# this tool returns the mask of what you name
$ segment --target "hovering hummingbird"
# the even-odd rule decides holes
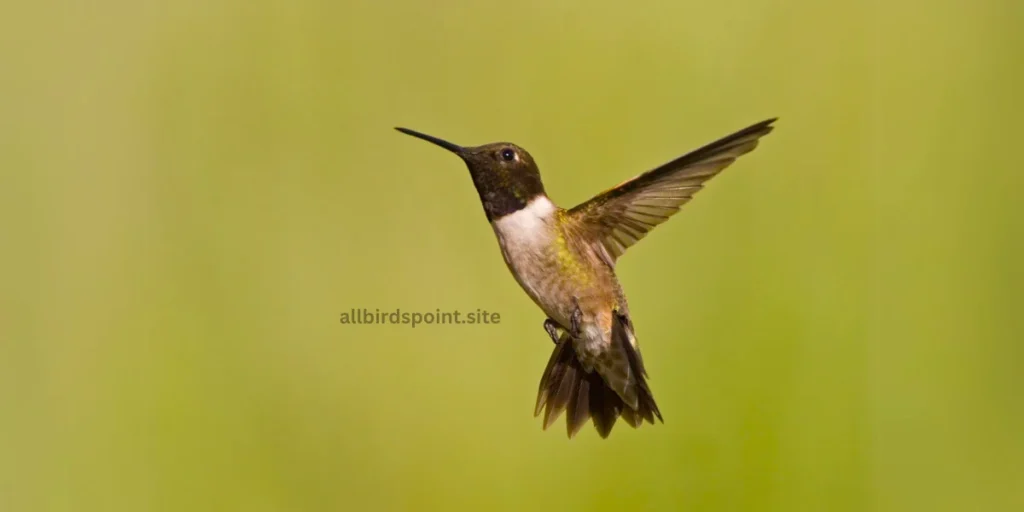
[[[774,118],[757,123],[635,177],[568,210],[556,206],[545,193],[537,164],[526,150],[507,141],[466,148],[404,127],[396,130],[432,143],[456,154],[466,163],[507,265],[517,282],[547,316],[542,326],[556,345],[541,378],[534,416],[544,413],[542,429],[547,429],[566,410],[568,435],[571,439],[591,417],[600,437],[607,438],[619,415],[634,428],[663,419],[651,392],[626,300],[615,273],[615,263],[627,249],[681,208],[707,181],[758,145],[759,139],[773,131]]]

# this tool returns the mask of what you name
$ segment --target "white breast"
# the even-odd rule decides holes
[[[541,296],[541,291],[550,279],[551,265],[547,263],[551,257],[555,233],[554,223],[557,207],[544,195],[535,198],[522,209],[493,221],[492,225],[498,239],[505,262],[521,286],[542,309],[550,309]]]
[[[552,231],[548,223],[553,221],[553,215],[556,209],[555,205],[544,195],[540,195],[532,200],[522,209],[495,220],[492,224],[497,235],[504,245],[536,245],[549,243]]]

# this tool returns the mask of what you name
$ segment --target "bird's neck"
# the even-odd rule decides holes
[[[549,229],[555,220],[558,208],[544,193],[534,196],[521,207],[491,219],[492,224],[506,232],[527,233],[535,233]]]

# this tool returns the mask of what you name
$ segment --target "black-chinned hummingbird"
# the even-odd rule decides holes
[[[528,152],[515,144],[502,142],[467,148],[407,128],[395,128],[401,132],[431,142],[456,154],[466,163],[507,265],[517,282],[547,316],[543,326],[556,345],[542,376],[535,407],[535,417],[543,413],[543,429],[547,429],[566,410],[568,435],[571,439],[591,417],[600,437],[607,438],[619,415],[633,427],[663,419],[646,380],[647,376],[624,294],[615,274],[615,263],[627,249],[680,209],[707,181],[757,146],[760,138],[773,131],[774,118],[752,125],[620,184],[568,210],[556,206],[545,193],[537,164]]]

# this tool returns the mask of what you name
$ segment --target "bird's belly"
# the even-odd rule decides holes
[[[502,244],[502,254],[507,266],[514,278],[531,299],[551,318],[562,325],[567,325],[571,312],[569,306],[572,302],[571,296],[579,291],[573,289],[572,284],[559,274],[557,263],[544,248],[519,245]]]
[[[578,301],[584,317],[583,324],[589,324],[597,310],[602,307],[603,288],[599,286],[596,272],[585,267],[577,267],[567,266],[555,248],[546,244],[502,244],[502,254],[509,269],[516,280],[527,294],[544,312],[550,318],[566,328],[570,326],[570,320]]]
[[[580,325],[580,338],[575,340],[574,345],[581,363],[589,371],[606,348],[611,338],[611,315],[613,307],[610,287],[601,285],[600,273],[595,269],[585,277],[566,272],[564,262],[560,261],[557,253],[553,254],[545,249],[537,247],[503,246],[502,252],[508,267],[518,283],[547,316],[567,330],[571,328],[571,319],[578,303],[582,314]]]
[[[562,298],[566,294],[565,283],[561,283],[554,263],[541,249],[518,246],[506,246],[502,243],[502,251],[505,262],[513,276],[522,288],[541,309],[556,321],[560,321],[564,315],[561,309]]]
[[[553,320],[566,328],[570,327],[570,319],[578,301],[584,316],[583,322],[587,325],[601,308],[607,309],[609,305],[607,300],[611,287],[604,275],[592,260],[571,249],[565,235],[557,225],[555,208],[546,197],[542,196],[532,201],[526,208],[496,220],[492,223],[504,259],[515,279],[536,304]]]

